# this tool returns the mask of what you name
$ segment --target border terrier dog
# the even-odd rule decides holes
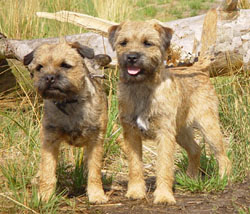
[[[142,140],[149,139],[156,143],[158,154],[156,166],[156,188],[154,192],[154,204],[162,203],[175,204],[176,202],[172,190],[174,175],[174,153],[176,142],[180,145],[187,151],[189,162],[187,173],[192,177],[196,177],[199,169],[201,149],[194,139],[193,132],[193,127],[197,127],[203,134],[207,143],[209,144],[217,159],[219,164],[219,173],[221,177],[229,174],[231,166],[230,162],[226,154],[222,139],[222,134],[220,130],[218,114],[218,100],[214,89],[207,75],[198,70],[180,69],[166,69],[164,65],[165,53],[169,47],[173,31],[169,28],[162,26],[154,21],[140,22],[134,22],[129,21],[109,27],[109,42],[117,54],[120,71],[118,90],[119,115],[122,126],[125,146],[128,157],[129,171],[129,175],[128,188],[126,196],[133,199],[141,199],[145,197],[146,193],[146,189],[145,182],[143,178],[142,151]]]
[[[42,144],[41,149],[41,162],[38,174],[39,178],[39,194],[43,201],[48,201],[55,189],[56,183],[56,167],[58,159],[59,148],[62,141],[64,141],[71,145],[78,147],[86,146],[88,177],[87,192],[90,203],[104,203],[109,199],[104,193],[101,180],[101,171],[103,148],[103,142],[106,130],[107,122],[107,103],[105,94],[102,89],[101,83],[98,79],[92,78],[90,73],[84,61],[87,59],[97,59],[97,62],[107,61],[107,65],[112,59],[108,56],[103,54],[95,56],[93,49],[78,43],[68,43],[62,40],[56,44],[43,44],[24,57],[24,63],[30,71],[34,81],[35,88],[44,100],[44,113],[42,122],[41,133]]]

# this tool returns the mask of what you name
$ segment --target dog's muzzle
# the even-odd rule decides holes
[[[136,52],[131,52],[125,55],[125,60],[128,74],[134,76],[140,73],[141,69],[139,65],[139,61],[141,56],[140,53]]]

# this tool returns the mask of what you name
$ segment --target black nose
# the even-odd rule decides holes
[[[127,61],[132,64],[133,64],[137,62],[139,58],[139,54],[137,53],[131,53],[127,55]]]
[[[55,81],[55,75],[47,75],[45,78],[47,83],[54,83]]]

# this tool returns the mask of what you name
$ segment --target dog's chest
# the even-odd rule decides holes
[[[173,120],[176,114],[176,98],[171,102],[173,90],[169,90],[169,82],[164,82],[156,86],[147,87],[143,86],[133,85],[135,86],[127,85],[120,85],[118,100],[119,98],[120,117],[121,121],[127,124],[132,127],[142,135],[142,137],[149,138],[154,138],[156,132],[165,127],[168,121]]]
[[[152,94],[149,89],[145,88],[135,87],[126,87],[125,89],[123,85],[120,89],[119,96],[118,94],[120,113],[120,118],[122,122],[127,124],[134,129],[140,132],[143,136],[147,137],[151,137],[154,135],[153,132],[153,128],[154,124],[153,123],[153,119],[155,116],[153,111],[152,110]]]
[[[139,86],[137,89],[135,86],[127,87],[129,86],[125,86],[121,85],[119,91],[118,98],[119,102],[120,114],[121,117],[126,117],[128,121],[135,121],[138,116],[143,114],[148,111],[150,100],[149,93],[146,93],[146,91],[140,90]]]
[[[44,126],[51,131],[56,132],[62,135],[66,135],[69,143],[76,145],[79,138],[82,142],[82,139],[87,137],[99,129],[98,125],[96,123],[96,119],[85,111],[84,106],[80,105],[77,103],[67,104],[61,108],[50,102],[51,103],[45,103],[44,122]]]

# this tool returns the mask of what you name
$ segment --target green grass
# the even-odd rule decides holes
[[[191,179],[186,173],[188,162],[187,154],[184,152],[182,152],[182,158],[179,159],[177,163],[178,169],[179,169],[176,174],[176,188],[185,191],[190,191],[195,193],[198,192],[207,192],[224,190],[224,189],[228,183],[228,179],[229,178],[225,177],[221,179],[218,173],[218,165],[213,155],[209,155],[206,150],[205,145],[203,145],[201,157],[200,171],[199,175],[197,179]]]
[[[230,140],[229,151],[229,155],[232,161],[233,165],[233,174],[232,178],[235,180],[241,179],[245,177],[249,171],[250,164],[249,160],[250,148],[250,123],[249,125],[250,117],[250,95],[249,97],[250,91],[249,71],[246,71],[243,75],[239,75],[231,77],[223,78],[218,78],[214,80],[221,104],[220,107],[220,118],[224,129],[228,136]]]
[[[85,193],[86,179],[85,166],[83,160],[83,150],[66,146],[61,149],[60,162],[57,170],[58,182],[57,194],[46,204],[38,200],[36,185],[32,185],[32,180],[37,172],[40,156],[40,144],[39,131],[42,114],[42,105],[32,86],[29,73],[14,61],[9,61],[18,83],[17,89],[14,93],[7,95],[6,99],[12,96],[15,101],[15,107],[0,109],[0,211],[8,213],[59,213],[65,206],[69,209],[68,213],[74,213],[77,197]],[[220,100],[220,116],[222,129],[227,142],[228,154],[233,164],[233,171],[230,179],[234,182],[244,180],[249,172],[249,164],[250,102],[250,91],[249,72],[242,75],[212,79]],[[0,1],[1,5],[0,12],[0,30],[10,38],[29,39],[44,37],[54,37],[85,32],[81,28],[68,24],[50,20],[40,19],[34,16],[36,11],[42,11],[55,12],[61,10],[68,10],[100,16],[100,8],[95,8],[92,1],[84,0],[60,0],[52,1],[18,0]],[[131,19],[143,20],[153,18],[165,21],[197,14],[202,10],[206,10],[213,1],[197,0],[188,1],[184,0],[179,1],[165,0],[137,0],[131,4],[132,9],[127,17]],[[104,148],[104,167],[113,172],[111,176],[104,173],[103,180],[104,185],[110,185],[116,174],[125,169],[123,163],[117,161],[121,156],[120,148],[117,142],[121,132],[118,117],[116,90],[117,76],[118,71],[114,70],[107,74],[106,90],[109,104],[109,119]],[[176,162],[178,169],[176,176],[176,188],[186,191],[197,192],[205,192],[218,191],[224,189],[228,181],[219,179],[217,162],[204,145],[203,147],[201,163],[202,175],[197,180],[193,180],[186,176],[185,171],[187,164],[187,154],[182,151]],[[64,198],[65,192],[76,198]],[[117,20],[124,20],[124,13],[122,17],[113,16]],[[85,207],[89,206],[88,201],[82,202]],[[242,1],[242,7],[247,4]],[[6,101],[1,99],[0,104]],[[153,160],[149,158],[145,161]]]

